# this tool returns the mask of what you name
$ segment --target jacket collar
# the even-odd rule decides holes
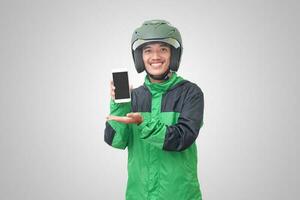
[[[162,93],[164,93],[172,87],[181,82],[184,80],[183,78],[179,76],[174,72],[173,71],[171,77],[167,80],[163,82],[159,83],[152,83],[146,75],[145,80],[144,85],[150,90],[151,94]]]

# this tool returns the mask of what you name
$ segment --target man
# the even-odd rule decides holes
[[[148,199],[167,200],[202,200],[197,174],[197,150],[195,141],[203,122],[203,110],[204,104],[202,91],[197,85],[182,78],[175,73],[179,67],[182,50],[182,43],[179,31],[164,20],[151,20],[143,23],[143,25],[134,31],[131,42],[133,58],[137,72],[140,73],[145,70],[147,74],[144,85],[131,91],[131,103],[118,104],[114,102],[114,87],[112,82],[111,91],[112,99],[110,109],[111,113],[107,118],[105,133],[105,141],[114,148],[128,149],[128,178],[126,196],[126,200],[144,200]]]

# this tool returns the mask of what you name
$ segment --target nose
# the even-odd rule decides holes
[[[155,51],[154,50],[152,57],[152,59],[159,59],[160,57],[160,56],[159,52]]]

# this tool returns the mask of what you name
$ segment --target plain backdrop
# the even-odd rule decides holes
[[[1,0],[0,5],[0,161],[0,200],[84,200],[124,200],[127,176],[127,150],[112,149],[103,141],[105,118],[109,112],[109,84],[112,68],[128,67],[131,82],[135,88],[142,84],[145,74],[139,74],[135,71],[130,50],[130,40],[134,29],[148,19],[165,19],[178,28],[182,35],[184,50],[178,74],[200,86],[205,96],[204,125],[197,140],[199,161],[198,170],[204,200],[280,200],[284,199],[295,200],[299,198],[299,132],[299,45],[299,30],[300,8],[299,1],[260,0],[198,1],[151,0],[120,1],[110,0],[105,1],[87,0],[40,0]]]

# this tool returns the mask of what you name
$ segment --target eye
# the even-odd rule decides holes
[[[164,52],[168,52],[168,48],[161,48],[161,51]]]
[[[144,53],[148,53],[147,54],[151,52],[151,50],[150,49],[146,49],[142,52]]]

